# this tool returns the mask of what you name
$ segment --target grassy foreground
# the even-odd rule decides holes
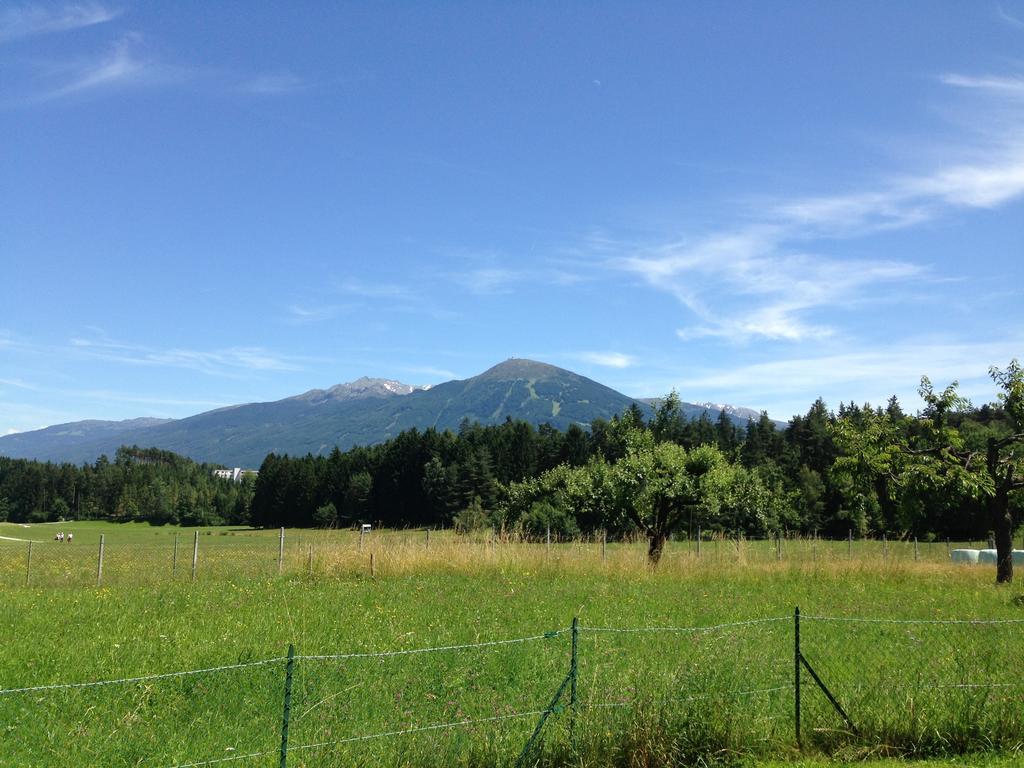
[[[822,556],[775,561],[772,550],[740,561],[688,556],[680,543],[657,572],[648,572],[637,547],[610,547],[604,561],[592,545],[446,546],[435,540],[428,556],[403,533],[359,552],[351,540],[335,552],[325,545],[280,576],[271,568],[204,581],[120,579],[108,586],[25,587],[12,583],[2,588],[0,689],[156,674],[266,660],[270,663],[195,675],[87,688],[0,694],[0,751],[5,765],[171,766],[193,764],[278,765],[287,644],[302,657],[415,649],[530,637],[522,643],[393,656],[301,659],[294,666],[289,766],[387,765],[512,765],[569,669],[572,616],[580,618],[578,697],[573,748],[568,709],[551,714],[530,764],[607,766],[684,765],[707,763],[810,765],[796,749],[793,720],[793,606],[802,607],[802,650],[839,699],[859,731],[853,733],[803,675],[803,754],[836,761],[893,756],[962,757],[951,765],[1014,765],[1024,729],[1024,692],[1016,680],[1024,652],[1024,625],[864,624],[812,618],[1023,619],[1014,589],[995,588],[990,570],[895,558]],[[613,629],[702,627],[765,620],[704,631],[608,632]],[[365,560],[370,550],[378,554],[377,578],[370,578]]]

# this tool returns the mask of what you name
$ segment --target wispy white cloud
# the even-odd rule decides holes
[[[211,375],[238,376],[244,373],[296,371],[304,370],[304,361],[299,358],[277,354],[262,347],[254,346],[240,346],[217,350],[193,350],[176,348],[160,350],[144,346],[120,342],[105,338],[96,339],[74,338],[70,342],[70,350],[84,356],[132,365],[159,366],[197,371]]]
[[[524,273],[500,267],[487,267],[467,271],[455,275],[455,280],[471,292],[480,295],[498,294],[511,292],[513,285],[524,279]]]
[[[337,309],[349,311],[368,310],[377,315],[384,313],[397,313],[437,319],[451,319],[458,316],[458,313],[435,302],[433,292],[424,288],[424,281],[429,281],[431,276],[420,276],[421,284],[415,285],[395,282],[358,280],[349,278],[334,284],[332,290],[343,295],[365,301],[352,301]]]
[[[243,82],[238,87],[239,91],[256,95],[278,95],[292,93],[307,90],[310,86],[305,80],[290,74],[269,74],[254,77]]]
[[[995,7],[997,18],[1010,25],[1018,29],[1024,30],[1024,20],[1021,19],[1007,12],[1001,4],[997,3]]]
[[[338,287],[340,291],[344,293],[367,298],[387,298],[394,299],[411,297],[414,293],[410,286],[394,283],[375,283],[352,279],[348,279],[342,282]]]
[[[443,381],[447,381],[460,378],[458,374],[450,370],[432,366],[402,366],[399,370],[405,371],[411,373],[424,375],[436,380]]]
[[[37,390],[37,387],[20,379],[16,379],[0,378],[0,386],[4,386],[12,388],[27,390]]]
[[[126,403],[152,406],[175,407],[217,408],[235,404],[230,402],[206,399],[196,399],[137,394],[107,389],[48,389],[43,390],[63,397],[97,401],[107,404]]]
[[[294,304],[288,307],[288,322],[295,324],[310,324],[327,321],[333,319],[338,315],[342,308],[337,306],[330,305],[312,306]]]
[[[98,25],[112,20],[121,14],[121,9],[111,8],[95,2],[81,2],[52,6],[47,6],[31,3],[12,5],[0,11],[0,43],[20,38],[49,33],[62,32]]]
[[[909,405],[917,401],[914,395],[921,376],[926,374],[938,383],[960,380],[963,394],[986,401],[994,396],[994,388],[986,373],[990,365],[1004,366],[1024,349],[1024,336],[1005,340],[983,343],[914,339],[891,345],[879,345],[840,352],[779,358],[768,361],[694,372],[662,383],[661,388],[670,385],[692,398],[710,397],[737,402],[754,403],[767,408],[777,418],[789,416],[809,406],[808,393],[821,394],[832,407],[838,407],[839,400],[883,404],[888,396],[896,394]]]
[[[635,365],[637,361],[634,356],[619,352],[611,351],[585,351],[568,354],[570,358],[595,365],[619,369],[624,369]]]
[[[130,32],[124,34],[101,50],[91,55],[42,64],[36,61],[31,65],[32,77],[19,85],[23,90],[31,93],[22,102],[34,103],[130,88],[148,88],[178,86],[190,84],[225,92],[234,91],[256,95],[269,96],[296,92],[309,88],[308,82],[292,74],[272,74],[241,77],[236,73],[172,63],[156,55],[140,33]]]
[[[97,407],[108,412],[98,417],[116,420],[143,415],[162,417],[180,417],[200,410],[204,411],[233,404],[231,402],[134,393],[108,389],[81,389],[32,385],[31,390],[45,397],[46,402],[60,402],[65,404],[64,410],[58,410],[37,406],[29,402],[0,401],[0,427],[4,434],[14,434],[43,428],[48,425],[72,422],[97,417]]]
[[[807,320],[806,314],[823,307],[833,308],[866,299],[865,289],[883,283],[896,283],[924,275],[924,268],[908,263],[863,260],[859,262],[786,251],[786,231],[775,225],[709,236],[692,242],[680,241],[649,248],[635,248],[631,255],[610,258],[608,265],[637,275],[654,288],[672,293],[699,321],[677,331],[682,339],[714,337],[739,341],[755,338],[796,341],[833,336],[834,328]]]
[[[883,285],[889,300],[916,281],[937,279],[927,265],[898,260],[855,260],[835,255],[834,242],[917,225],[959,209],[993,209],[1024,196],[1024,80],[1014,77],[972,77],[949,74],[940,79],[948,85],[977,90],[984,102],[973,106],[976,121],[987,126],[943,153],[948,158],[918,172],[881,176],[874,188],[764,203],[736,218],[740,222],[702,235],[658,243],[618,243],[603,237],[592,242],[593,251],[604,254],[606,267],[636,275],[649,285],[674,296],[697,321],[678,330],[683,339],[714,337],[740,341],[755,339],[799,341],[828,338],[838,330],[820,315],[874,300]]]
[[[963,88],[1006,92],[1020,94],[1024,94],[1024,78],[1018,77],[994,76],[972,76],[955,73],[948,73],[940,76],[940,81],[947,85]]]
[[[59,84],[44,89],[35,97],[35,101],[47,101],[119,88],[162,85],[183,80],[187,74],[184,70],[162,64],[142,52],[143,41],[140,35],[128,34],[121,38],[102,54],[57,68],[50,75],[49,80],[60,80]]]

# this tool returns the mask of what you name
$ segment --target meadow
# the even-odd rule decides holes
[[[735,764],[829,765],[868,758],[932,758],[936,765],[1015,764],[1024,731],[1024,685],[1016,678],[1024,652],[1024,612],[1014,588],[993,587],[992,567],[950,565],[943,544],[911,543],[822,541],[732,542],[672,542],[657,571],[646,567],[643,543],[570,542],[547,544],[440,532],[375,531],[363,539],[354,531],[285,531],[285,557],[279,562],[280,532],[202,528],[196,581],[191,578],[193,530],[76,522],[74,544],[51,542],[56,526],[0,526],[0,536],[33,540],[33,579],[25,586],[27,542],[1,540],[2,620],[0,624],[0,750],[4,765],[278,765],[288,647],[294,645],[288,764],[294,766],[514,765],[544,712],[548,720],[522,764],[612,766]],[[794,607],[801,608],[801,650],[853,722],[846,723],[805,672],[801,678],[802,750],[794,730]],[[569,690],[551,706],[570,669],[573,617],[578,617],[576,707],[569,707]],[[38,689],[49,684],[82,683],[224,667],[215,671],[77,688]],[[104,579],[96,585],[99,534],[105,538]]]

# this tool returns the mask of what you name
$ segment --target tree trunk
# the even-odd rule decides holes
[[[1013,578],[1012,541],[1012,518],[1009,508],[1009,498],[1008,487],[1000,476],[998,461],[998,451],[995,439],[988,439],[987,468],[995,484],[994,494],[987,501],[996,544],[997,558],[997,583],[1011,583]]]
[[[649,564],[653,567],[657,566],[660,560],[668,536],[663,532],[659,531],[649,533],[649,543],[648,558]]]
[[[991,513],[997,553],[997,583],[1011,583],[1013,578],[1012,539],[1012,521],[1008,501],[1008,493],[998,488],[996,494],[989,499],[989,508]]]

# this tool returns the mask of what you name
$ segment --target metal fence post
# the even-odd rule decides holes
[[[571,747],[575,750],[576,746],[575,727],[577,704],[578,656],[578,636],[579,632],[578,617],[574,615],[571,630],[571,648],[570,671],[571,680],[570,687],[570,720],[569,724],[570,740]]]
[[[701,554],[701,529],[698,525],[697,531],[696,546],[696,554],[699,558]]]
[[[853,539],[852,534],[852,528],[848,530],[848,559],[852,559],[852,543]]]
[[[603,562],[606,561],[606,542],[607,534],[605,530],[602,530],[601,549],[601,557]]]
[[[428,528],[425,532],[425,548],[429,550],[430,540],[430,529]]]
[[[887,559],[888,550],[887,539],[886,535],[883,531],[882,537],[883,549],[883,560]]]
[[[199,539],[199,532],[197,529],[194,533],[194,541],[192,562],[191,579],[193,582],[196,580],[197,570]]]
[[[550,524],[548,524],[546,530],[546,545],[548,550],[550,550],[551,544],[551,535]]]
[[[294,644],[289,644],[287,659],[284,696],[283,718],[282,722],[280,756],[280,768],[287,768],[288,731],[289,727],[291,703],[292,686],[294,662]]]
[[[308,550],[307,569],[310,576],[313,572],[313,545],[309,543]]]
[[[376,574],[375,561],[374,553],[372,551],[370,554],[370,572],[371,578],[375,578]]]
[[[104,534],[100,534],[97,574],[97,586],[100,586],[102,582],[103,570],[104,552],[105,538]]]
[[[798,747],[802,749],[801,722],[801,658],[800,635],[800,609],[796,606],[794,614],[794,679],[795,729],[796,739]]]
[[[918,540],[916,536],[914,538],[914,560],[918,562],[919,556],[919,549]]]
[[[283,569],[284,546],[285,536],[285,528],[281,526],[279,534],[279,542],[278,565],[278,573],[281,574]]]
[[[30,585],[31,572],[32,558],[32,548],[33,542],[30,540],[28,543],[27,553],[26,576],[25,582],[26,586]]]
[[[178,547],[178,540],[179,536],[176,532],[174,536],[172,556],[172,579],[176,572],[177,555]]]

